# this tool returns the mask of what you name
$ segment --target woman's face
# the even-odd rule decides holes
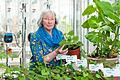
[[[43,16],[43,24],[46,30],[51,31],[53,28],[55,24],[55,15],[53,13],[49,12],[47,13]]]

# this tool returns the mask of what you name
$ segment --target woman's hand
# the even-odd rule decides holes
[[[55,51],[61,54],[67,54],[68,53],[68,49],[67,47],[64,51],[63,49],[65,45],[63,45],[63,46],[56,49],[58,51]]]
[[[64,50],[63,49],[65,45],[61,46],[63,47],[60,47],[53,51],[50,51],[50,53],[48,55],[44,56],[44,62],[47,63],[48,63],[57,56],[58,52],[60,54],[64,54],[64,55],[68,53],[68,48]]]

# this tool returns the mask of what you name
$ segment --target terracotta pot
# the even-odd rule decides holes
[[[74,50],[68,50],[68,54],[71,55],[77,55],[77,59],[80,59],[80,48],[78,48]]]
[[[114,77],[114,80],[119,80],[119,77]]]

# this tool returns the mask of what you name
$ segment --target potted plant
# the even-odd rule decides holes
[[[80,59],[80,47],[83,45],[81,41],[79,41],[79,37],[74,35],[74,32],[72,31],[68,31],[70,32],[63,34],[65,35],[65,39],[59,43],[61,44],[59,45],[65,45],[64,49],[65,48],[68,48],[68,54],[71,55],[77,55],[77,58]]]
[[[94,51],[88,56],[96,59],[93,60],[99,60],[101,58],[105,58],[107,60],[113,60],[114,57],[114,61],[119,60],[116,58],[118,54],[120,51],[120,42],[119,37],[120,33],[119,35],[120,19],[120,2],[118,1],[116,1],[116,2],[112,4],[109,2],[102,1],[98,0],[93,0],[93,1],[95,5],[89,5],[84,11],[82,15],[84,16],[87,15],[89,17],[82,25],[83,28],[86,28],[90,30],[86,36],[85,36],[87,39],[89,41],[96,47]]]

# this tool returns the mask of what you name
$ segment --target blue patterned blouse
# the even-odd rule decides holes
[[[43,56],[45,56],[50,53],[50,52],[55,50],[55,49],[59,47],[59,43],[64,39],[64,37],[61,31],[60,31],[56,28],[54,27],[52,30],[52,36],[50,36],[46,30],[45,30],[43,26],[40,26],[36,32],[31,34],[30,41],[30,46],[32,54],[33,57],[32,62],[43,62]],[[54,58],[50,63],[50,65],[59,65],[59,62],[54,60]]]

